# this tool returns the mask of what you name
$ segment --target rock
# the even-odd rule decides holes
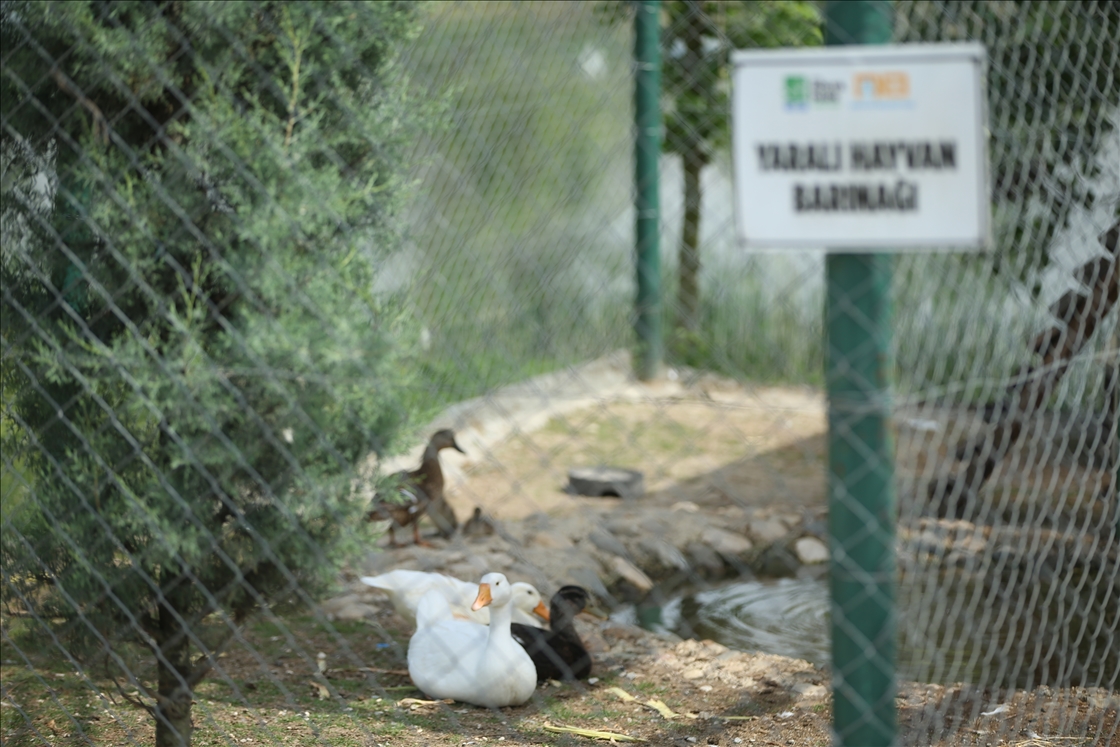
[[[538,511],[531,514],[523,519],[521,523],[521,527],[528,535],[552,529],[553,523],[552,518],[546,513]]]
[[[569,549],[575,546],[568,537],[548,532],[543,532],[534,535],[529,538],[526,543],[529,546],[550,549]]]
[[[639,520],[643,517],[632,512],[621,512],[610,514],[600,515],[597,526],[618,537],[642,536],[643,530],[639,525]]]
[[[700,509],[699,505],[692,501],[680,501],[673,504],[670,508],[671,511],[682,511],[692,513],[698,513]]]
[[[749,521],[748,526],[748,531],[756,541],[766,544],[772,543],[786,536],[788,530],[783,523],[775,519],[761,519],[757,518]]]
[[[783,513],[774,516],[773,519],[785,526],[787,531],[792,529],[801,523],[801,514]]]
[[[638,542],[641,548],[655,557],[660,564],[665,568],[683,570],[688,570],[691,566],[679,550],[663,540],[655,538],[643,538]]]
[[[692,541],[685,547],[685,554],[694,568],[715,576],[722,574],[724,570],[724,563],[720,556],[707,542]]]
[[[588,537],[595,546],[608,553],[625,558],[629,556],[629,552],[619,539],[604,528],[597,528],[590,532]]]
[[[619,641],[627,641],[634,642],[639,641],[649,633],[635,626],[627,625],[613,621],[608,621],[599,626],[599,632],[604,640],[610,645]]]
[[[701,642],[706,656],[713,657],[724,655],[729,651],[728,647],[713,640],[709,639],[705,639]]]
[[[676,646],[673,650],[679,657],[695,657],[704,650],[700,642],[694,639],[687,639]]]
[[[716,527],[708,527],[702,532],[701,541],[713,550],[723,556],[729,558],[742,556],[753,548],[753,544],[748,538],[736,533]]]
[[[597,622],[586,621],[577,616],[572,622],[586,649],[593,654],[602,654],[610,651],[610,646],[605,638],[601,629],[603,626]]]
[[[351,604],[362,603],[361,599],[357,593],[350,593],[325,600],[320,603],[320,607],[325,613],[330,614],[336,610]]]
[[[819,701],[824,700],[828,695],[828,689],[821,685],[815,684],[799,683],[794,685],[792,689],[796,692],[800,694],[802,699],[808,700]]]
[[[569,569],[567,576],[567,580],[582,586],[590,592],[596,597],[601,600],[609,599],[611,595],[600,578],[598,573],[595,569],[588,567],[578,567]]]
[[[829,551],[825,543],[815,537],[803,537],[794,542],[794,551],[798,559],[802,564],[807,565],[825,562],[829,560]]]
[[[761,576],[778,577],[787,577],[795,575],[800,564],[797,558],[784,546],[780,544],[774,544],[764,550],[757,559],[754,570]]]
[[[699,668],[691,668],[683,672],[681,676],[687,680],[693,680],[698,679],[704,676],[704,670]]]
[[[641,591],[645,592],[653,588],[653,582],[646,574],[629,561],[622,557],[616,556],[612,557],[608,564],[609,569],[623,579],[630,583]]]
[[[357,620],[376,615],[377,609],[372,606],[361,601],[357,594],[349,594],[325,600],[319,606],[329,620]]]

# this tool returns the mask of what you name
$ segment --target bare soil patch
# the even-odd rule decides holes
[[[701,382],[648,393],[639,400],[632,391],[617,399],[600,401],[578,410],[557,414],[536,430],[518,429],[507,438],[476,451],[468,448],[469,456],[457,462],[448,497],[458,514],[467,517],[476,505],[500,521],[518,520],[537,512],[559,515],[611,504],[601,499],[580,498],[567,493],[568,471],[573,466],[613,465],[642,471],[647,492],[639,504],[664,508],[685,500],[701,506],[771,506],[777,503],[795,511],[802,507],[824,504],[825,415],[820,393],[793,388],[749,387],[707,376]]]

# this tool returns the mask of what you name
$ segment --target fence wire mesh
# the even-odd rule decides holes
[[[862,630],[829,595],[827,559],[867,541],[865,533],[828,537],[823,256],[820,252],[744,255],[734,245],[728,125],[730,49],[821,45],[830,31],[817,2],[661,2],[661,282],[667,365],[653,382],[634,379],[627,350],[634,346],[634,5],[627,3],[47,3],[4,0],[0,12],[2,323],[2,665],[0,736],[5,744],[371,744],[574,743],[570,727],[665,743],[818,745],[830,741],[832,689],[877,697],[830,666],[829,622]],[[898,682],[896,744],[1110,745],[1120,743],[1120,406],[1120,135],[1120,11],[1114,3],[913,2],[894,7],[897,42],[980,41],[987,47],[993,250],[976,256],[910,255],[890,261],[894,315],[891,340],[893,453],[865,452],[866,470],[886,459],[895,473],[897,670],[882,656],[883,673]],[[465,616],[485,572],[536,585],[511,607],[491,577],[496,615],[539,626],[524,600],[553,600],[552,633],[565,637],[577,584],[610,620],[575,616],[576,654],[590,650],[592,678],[557,686],[503,672],[503,684],[531,690],[522,709],[468,708],[439,698],[495,705],[485,673],[447,674],[485,630],[433,622],[448,611],[419,594],[438,580],[398,572],[446,573],[468,583],[444,590]]]

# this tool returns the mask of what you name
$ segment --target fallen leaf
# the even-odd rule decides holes
[[[699,717],[695,714],[681,713],[677,713],[673,711],[662,701],[658,699],[651,699],[647,701],[640,701],[636,698],[617,686],[606,688],[606,692],[610,693],[626,702],[637,702],[647,707],[654,709],[666,719],[671,720],[675,718],[686,718],[695,719]]]
[[[613,694],[620,698],[622,700],[628,702],[637,702],[636,698],[617,686],[606,688],[606,692]]]
[[[317,681],[311,680],[310,683],[315,690],[315,696],[324,700],[330,699],[330,693],[327,687]]]
[[[545,722],[543,729],[550,732],[569,733],[594,739],[600,739],[612,741],[641,742],[647,741],[644,739],[614,732],[584,729],[574,727],[554,726]]]
[[[453,703],[454,701],[450,699],[442,700],[424,700],[408,697],[397,700],[397,704],[403,706],[408,706],[414,710],[420,707],[445,703]]]
[[[676,713],[669,708],[664,702],[658,699],[651,699],[643,704],[658,711],[662,716],[668,720],[680,717],[694,719],[698,718],[697,714],[681,713]]]

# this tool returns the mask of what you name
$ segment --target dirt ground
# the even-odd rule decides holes
[[[338,619],[328,610],[282,610],[251,628],[196,691],[194,744],[360,745],[406,747],[498,744],[572,745],[639,740],[655,745],[822,747],[831,744],[832,701],[829,672],[805,662],[762,653],[733,651],[711,641],[681,641],[611,621],[580,616],[578,627],[595,661],[592,681],[543,685],[526,705],[492,711],[456,703],[430,702],[409,684],[405,656],[410,629],[374,592],[365,597],[357,620]],[[730,506],[795,515],[825,506],[826,413],[821,393],[798,388],[748,387],[713,376],[679,372],[649,386],[629,381],[627,361],[615,356],[451,409],[428,427],[454,427],[468,455],[442,452],[451,503],[461,518],[479,506],[505,530],[541,512],[554,518],[614,506],[620,516],[636,506],[618,498],[582,498],[566,492],[569,467],[608,464],[642,470],[647,491],[638,505],[719,514]],[[955,686],[906,684],[897,698],[900,745],[1044,747],[1051,745],[1120,746],[1119,695],[1098,689],[1077,688],[1010,693]],[[110,681],[79,677],[65,666],[32,675],[4,651],[3,743],[7,744],[144,744],[152,742],[152,719],[114,697]],[[902,491],[911,490],[945,464],[957,439],[976,432],[974,419],[932,408],[908,408],[895,417]],[[1023,451],[993,481],[1045,497],[1040,485],[1055,486],[1056,501],[1087,505],[1085,476],[1067,464],[1049,465]],[[379,466],[385,471],[416,466],[418,449]],[[600,731],[599,737],[577,734],[572,729]]]
[[[462,518],[477,506],[507,528],[538,512],[557,517],[613,506],[620,514],[635,505],[617,498],[583,498],[567,492],[567,470],[574,466],[611,465],[643,471],[646,491],[638,506],[683,507],[716,514],[730,506],[791,514],[825,506],[826,406],[820,392],[797,388],[747,386],[711,375],[683,372],[647,386],[624,379],[628,367],[607,359],[561,381],[539,380],[528,393],[474,403],[432,424],[457,428],[467,456],[444,452],[450,502]],[[529,705],[511,710],[502,728],[490,731],[468,722],[478,709],[452,709],[472,738],[455,743],[451,734],[392,744],[481,744],[488,739],[530,744],[577,744],[587,739],[542,732],[546,724],[605,730],[663,744],[752,744],[796,747],[831,744],[831,702],[828,673],[804,662],[758,653],[730,651],[714,642],[674,642],[625,626],[587,621],[581,629],[597,660],[597,684],[543,688]],[[946,745],[1120,744],[1116,711],[1120,699],[1108,692],[1067,690],[1051,694],[1064,708],[1042,708],[1037,693],[1004,694],[959,687],[911,685],[904,687],[898,703],[902,744]],[[939,469],[951,468],[955,444],[982,431],[975,416],[930,405],[899,406],[893,424],[898,450],[900,500],[909,501]],[[1028,492],[1034,502],[1083,505],[1098,486],[1074,465],[1048,463],[1035,454],[1046,449],[1026,440],[993,478],[993,491]],[[654,697],[666,705],[670,717],[648,704]],[[627,700],[610,688],[619,686],[638,700]],[[437,715],[443,706],[415,706]]]
[[[826,404],[822,392],[808,388],[748,385],[708,373],[681,370],[653,383],[631,381],[627,356],[615,354],[560,374],[551,374],[451,408],[426,428],[453,427],[468,454],[442,451],[449,500],[459,517],[468,517],[476,507],[499,521],[516,521],[538,512],[559,516],[610,503],[601,499],[582,499],[567,492],[570,467],[610,465],[642,471],[646,490],[640,504],[664,507],[686,501],[711,510],[733,505],[793,512],[825,505],[827,442]],[[1106,505],[1096,498],[1106,492],[1113,470],[1082,464],[1088,454],[1104,450],[1103,440],[1090,431],[1043,416],[1031,422],[1022,437],[999,463],[986,488],[990,515],[1026,505],[1049,526],[1098,522]],[[892,418],[899,503],[904,517],[925,511],[926,486],[940,475],[964,469],[954,454],[963,443],[979,443],[987,428],[979,414],[930,403],[898,401]],[[417,465],[426,431],[411,451],[381,466],[385,472]]]
[[[527,394],[520,386],[451,409],[428,427],[453,427],[467,455],[445,450],[441,455],[448,482],[448,498],[459,517],[469,516],[476,506],[499,521],[516,521],[537,512],[560,515],[604,504],[604,499],[582,500],[566,491],[570,467],[611,465],[642,471],[645,488],[642,505],[666,506],[689,500],[700,506],[785,506],[793,510],[823,504],[826,418],[821,392],[797,387],[746,386],[715,375],[671,371],[669,377],[647,384],[630,380],[628,359],[616,354],[576,369],[561,378],[551,375],[535,379]],[[383,471],[414,466],[419,456],[419,445],[408,454],[386,464]]]
[[[805,662],[759,653],[733,651],[710,641],[671,641],[632,627],[580,618],[579,630],[595,657],[593,680],[573,684],[547,683],[523,706],[490,710],[452,702],[430,701],[410,685],[404,657],[410,629],[386,604],[361,621],[327,621],[291,615],[254,625],[222,659],[218,670],[195,690],[195,746],[235,745],[434,747],[505,744],[568,746],[631,741],[677,747],[697,745],[791,747],[827,747],[830,743],[831,706],[827,673]],[[899,744],[936,747],[1063,747],[1074,744],[1112,747],[1119,737],[1115,695],[1084,689],[1008,694],[958,686],[905,685],[898,696]],[[3,741],[5,745],[152,744],[153,724],[149,715],[127,705],[107,681],[97,682],[104,695],[98,699],[73,671],[40,671],[34,678],[6,663],[4,669]],[[21,715],[35,713],[29,725]]]

